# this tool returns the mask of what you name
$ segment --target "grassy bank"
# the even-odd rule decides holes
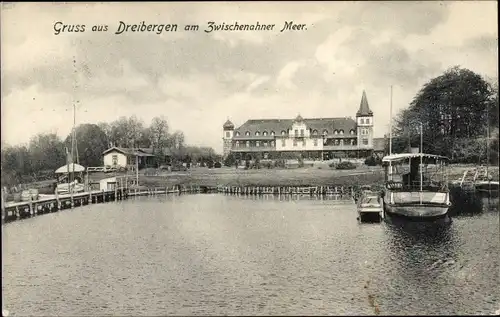
[[[154,187],[162,187],[176,185],[185,185],[216,186],[220,185],[225,186],[296,186],[301,185],[324,186],[352,186],[382,184],[384,177],[383,170],[379,167],[369,167],[363,166],[353,170],[320,169],[312,167],[308,168],[290,169],[259,169],[247,170],[231,168],[212,169],[204,168],[194,168],[185,172],[180,172],[164,173],[157,176],[147,176],[142,174],[138,177],[140,186]],[[471,166],[458,165],[452,166],[449,170],[449,180],[456,180],[461,178],[465,170]],[[498,167],[494,167],[489,169],[494,178],[498,180]],[[109,174],[105,176],[101,174],[100,179],[111,176]],[[99,179],[99,175],[94,175],[93,179]],[[135,178],[134,174],[129,177]]]

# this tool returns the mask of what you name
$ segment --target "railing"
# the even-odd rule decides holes
[[[413,191],[411,192],[418,191],[431,191],[435,192],[442,191],[447,191],[447,184],[442,182],[424,181],[420,185],[420,181],[415,181],[411,184],[401,182],[393,181],[386,181],[386,188],[395,191]]]

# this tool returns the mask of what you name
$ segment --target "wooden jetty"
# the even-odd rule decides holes
[[[356,192],[354,187],[350,186],[346,187],[347,186],[218,186],[216,190],[220,193],[236,195],[297,195],[316,196],[320,195],[325,196],[345,196],[354,197]]]
[[[5,202],[2,198],[2,211],[1,209],[2,224],[17,220],[55,212],[66,209],[71,209],[76,207],[94,204],[120,201],[132,196],[150,196],[189,193],[202,193],[213,192],[215,188],[211,188],[202,186],[185,186],[175,185],[170,187],[141,189],[124,187],[116,187],[105,190],[98,190],[69,194],[57,195],[46,195],[36,200],[16,202]]]

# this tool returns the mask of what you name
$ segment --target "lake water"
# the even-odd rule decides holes
[[[115,203],[92,205],[10,223],[2,227],[2,306],[11,315],[58,315],[62,316],[89,315],[243,315],[374,315],[377,309],[383,314],[490,314],[500,308],[500,239],[498,210],[486,210],[481,213],[454,217],[452,222],[419,223],[402,221],[373,224],[358,224],[354,204],[328,200],[302,199],[254,198],[206,194],[134,199]]]

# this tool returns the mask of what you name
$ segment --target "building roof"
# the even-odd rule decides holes
[[[260,119],[256,120],[247,120],[245,123],[235,130],[235,132],[240,132],[240,136],[245,136],[246,131],[250,132],[250,136],[254,136],[256,131],[260,131],[261,136],[264,131],[268,133],[274,132],[278,137],[281,133],[281,131],[288,131],[292,126],[296,119]],[[351,130],[356,130],[356,122],[351,118],[346,117],[344,118],[314,118],[302,119],[308,129],[317,130],[319,134],[323,134],[323,130],[327,130],[328,134],[333,134],[333,130],[343,130],[345,134]]]
[[[129,148],[117,147],[113,147],[109,149],[108,149],[103,152],[103,155],[115,151],[122,153],[126,155],[143,156],[155,156],[151,153],[153,153],[153,149],[149,148]]]
[[[369,107],[365,91],[363,91],[362,98],[360,104],[359,110],[358,110],[356,115],[359,116],[372,116],[373,114]]]
[[[229,119],[224,123],[223,128],[226,129],[234,129],[234,125]]]

